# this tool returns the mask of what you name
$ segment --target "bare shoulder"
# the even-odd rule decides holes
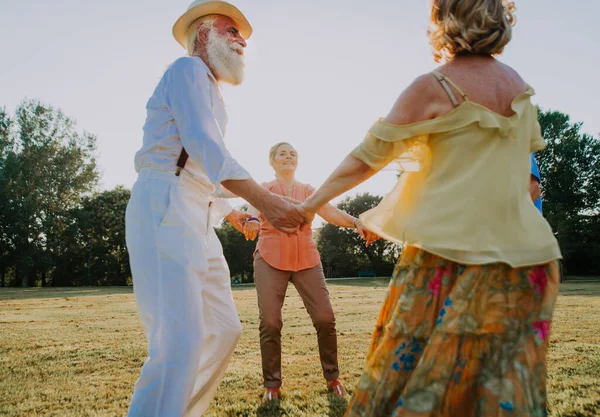
[[[427,73],[416,78],[400,95],[384,120],[388,123],[399,125],[403,125],[431,119],[440,116],[439,104],[444,97],[440,92],[439,83],[431,73]]]
[[[515,89],[523,91],[527,89],[528,85],[526,81],[522,78],[518,72],[508,65],[498,61],[501,67],[506,73],[513,83]]]

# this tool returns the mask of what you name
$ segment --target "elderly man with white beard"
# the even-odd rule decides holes
[[[203,414],[214,396],[242,330],[231,292],[229,270],[213,227],[214,220],[224,215],[240,230],[247,214],[232,209],[218,194],[239,195],[262,212],[271,224],[286,233],[294,233],[303,219],[291,204],[257,184],[229,153],[223,141],[227,118],[218,83],[241,84],[243,77],[243,51],[252,29],[243,14],[231,4],[221,1],[198,0],[193,3],[174,25],[173,33],[177,41],[187,49],[189,56],[178,59],[167,69],[147,104],[147,118],[144,126],[143,145],[134,160],[139,176],[133,188],[126,215],[126,236],[130,257],[136,301],[148,342],[148,358],[136,383],[128,415],[132,417],[195,417]]]

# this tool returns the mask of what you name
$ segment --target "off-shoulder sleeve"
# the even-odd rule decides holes
[[[401,169],[409,163],[422,163],[427,146],[428,138],[430,134],[452,130],[457,127],[454,119],[451,114],[438,118],[405,125],[396,125],[384,122],[381,118],[370,128],[363,141],[350,153],[368,165],[375,170],[381,170],[393,161],[399,161]]]
[[[531,152],[534,152],[545,149],[546,145],[543,136],[542,138],[541,127],[536,117],[534,121],[533,131],[532,132],[530,148]]]
[[[394,154],[398,153],[398,150],[406,146],[405,144],[399,143],[395,147],[393,142],[389,142],[383,141],[375,137],[371,133],[367,133],[365,139],[350,153],[356,158],[364,162],[375,171],[379,171],[389,164],[394,158]]]

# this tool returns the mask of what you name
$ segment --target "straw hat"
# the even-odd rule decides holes
[[[173,35],[179,44],[186,48],[187,32],[191,24],[201,17],[213,14],[223,15],[231,18],[237,25],[241,35],[245,39],[249,39],[252,33],[252,28],[248,21],[239,9],[227,2],[218,0],[196,0],[190,4],[187,10],[176,22],[173,27]]]

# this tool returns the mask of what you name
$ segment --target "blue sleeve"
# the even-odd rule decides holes
[[[537,162],[533,153],[531,155],[531,175],[532,175],[537,178],[539,182],[541,182],[541,178],[538,167]],[[543,213],[542,206],[542,200],[540,196],[534,203],[534,204],[538,210],[542,213]]]
[[[537,178],[539,182],[541,179],[537,163],[535,156],[532,152],[531,157],[531,174]]]

